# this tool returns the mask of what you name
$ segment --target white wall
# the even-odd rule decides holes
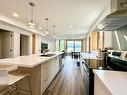
[[[36,35],[36,40],[35,45],[36,43],[35,48],[35,53],[37,54],[41,53],[41,47],[42,37],[40,35]]]
[[[112,33],[112,48],[115,50],[122,50],[127,51],[127,25],[123,27],[122,27],[115,31],[110,32]]]
[[[55,50],[55,46],[56,48],[55,43],[56,45],[56,40],[49,40],[48,44],[49,48],[48,46],[49,50],[49,51],[54,52]]]
[[[20,33],[16,32],[14,32],[13,35],[14,36],[13,39],[14,37],[13,44],[13,48],[14,52],[13,53],[13,57],[21,56],[20,55]]]
[[[0,21],[0,29],[7,30],[13,32],[13,44],[12,42],[13,46],[13,57],[21,56],[20,55],[20,34],[28,35],[29,37],[29,50],[28,48],[29,52],[28,54],[32,54],[32,32],[22,29],[18,27],[16,27],[7,23],[4,23]]]
[[[29,37],[25,35],[20,35],[20,53],[21,57],[23,55],[28,55],[29,43],[28,45],[29,42],[28,41]]]
[[[104,34],[104,47],[108,47],[106,48],[111,47],[112,43],[112,39],[111,38],[112,34],[111,33],[113,32],[109,31],[105,31]]]
[[[29,52],[28,54],[30,54],[28,55],[32,54],[32,32],[30,31],[28,31],[19,27],[17,27],[8,23],[2,22],[0,20],[0,29],[11,31],[11,32],[13,35],[13,40],[11,46],[13,50],[12,54],[13,56],[11,57],[15,57],[20,56],[20,34],[26,35],[29,36],[29,40],[28,38],[29,42],[29,50],[28,48]],[[40,51],[41,47],[41,42],[48,43],[49,47],[50,52],[51,51],[55,51],[55,40],[50,40],[47,38],[42,37],[41,35],[37,34],[36,36],[36,40],[35,53],[40,53],[41,49]]]

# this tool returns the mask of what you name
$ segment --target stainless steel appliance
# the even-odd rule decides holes
[[[111,69],[112,70],[123,71],[127,71],[127,51],[112,51],[111,54],[108,55],[107,60],[107,68]]]
[[[88,54],[84,56],[86,56],[88,57],[85,57],[85,59],[82,58],[82,62],[81,67],[82,76],[84,83],[86,91],[86,95],[94,95],[94,78],[93,69],[105,70],[109,70],[122,71],[127,71],[127,51],[117,51],[114,50],[110,51],[106,58],[106,62],[105,60],[104,63],[103,63],[95,58],[96,57],[91,56],[93,57],[90,56],[89,58]]]
[[[105,69],[103,64],[99,61],[94,59],[82,59],[81,69],[82,75],[83,80],[84,82],[86,93],[86,95],[94,95],[94,76],[93,69],[102,69],[100,70]]]

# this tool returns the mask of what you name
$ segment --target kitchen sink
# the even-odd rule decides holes
[[[44,54],[43,56],[43,54],[39,56],[44,57],[51,57],[55,55],[56,54]]]

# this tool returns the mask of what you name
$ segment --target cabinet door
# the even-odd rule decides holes
[[[46,72],[47,67],[47,63],[43,63],[41,66],[41,93],[44,93],[45,89],[46,91],[47,83],[47,72],[46,74],[47,70]]]
[[[94,84],[94,95],[110,95],[110,94],[105,87],[106,86],[103,86],[97,76],[95,74],[94,81],[95,81]]]

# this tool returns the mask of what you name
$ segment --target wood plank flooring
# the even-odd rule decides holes
[[[85,93],[85,89],[81,76],[81,72],[79,67],[77,67],[77,65],[76,60],[75,60],[70,57],[66,57],[65,60],[65,62],[63,63],[65,63],[63,68],[56,78],[54,80],[50,86],[49,87],[44,94],[45,95],[86,95]]]

